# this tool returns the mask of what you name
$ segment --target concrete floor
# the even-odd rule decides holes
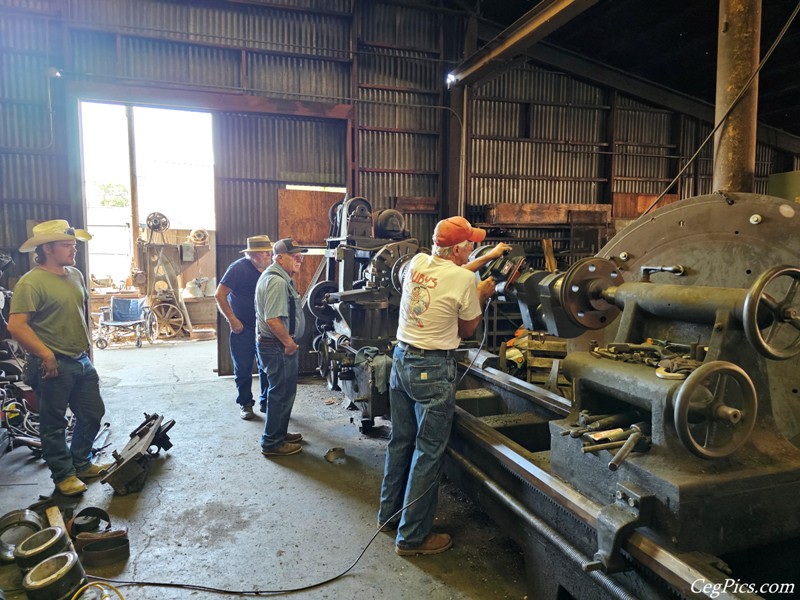
[[[352,564],[374,532],[388,424],[374,437],[365,437],[349,419],[360,414],[343,409],[341,393],[330,393],[318,378],[301,381],[290,429],[304,434],[302,454],[270,460],[260,455],[259,438],[264,425],[261,415],[249,422],[240,420],[235,406],[233,380],[216,376],[216,341],[194,341],[109,349],[94,352],[112,432],[112,448],[121,449],[146,412],[177,421],[169,435],[175,447],[155,460],[142,492],[117,497],[108,485],[92,483],[77,508],[93,505],[107,509],[116,525],[130,528],[131,556],[127,563],[93,570],[91,574],[123,580],[189,583],[235,590],[282,590],[316,583],[336,575]],[[391,536],[380,533],[354,568],[344,577],[322,587],[292,594],[295,598],[525,599],[524,558],[516,545],[455,487],[446,483],[441,489],[436,528],[454,535],[454,548],[438,556],[398,558]],[[53,490],[46,467],[22,447],[0,458],[0,514],[29,505]],[[127,599],[153,600],[221,597],[208,592],[135,586],[120,588]],[[20,588],[20,576],[14,565],[0,566],[0,584],[10,600],[25,597]],[[345,448],[344,460],[330,464],[323,456],[332,447]]]

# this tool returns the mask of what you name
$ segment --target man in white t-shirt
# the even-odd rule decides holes
[[[446,551],[453,544],[448,534],[431,532],[437,501],[439,479],[444,451],[450,434],[455,404],[456,370],[455,352],[462,339],[473,335],[481,318],[485,302],[495,293],[495,283],[492,277],[478,283],[474,271],[509,250],[510,246],[501,243],[480,258],[467,262],[475,244],[485,240],[486,230],[472,227],[464,217],[452,217],[439,222],[434,230],[432,255],[418,254],[411,261],[404,278],[397,337],[390,380],[390,403],[392,432],[387,451],[378,522],[387,529],[397,527],[396,552],[402,556],[435,554]],[[399,520],[392,515],[414,500],[401,514]]]

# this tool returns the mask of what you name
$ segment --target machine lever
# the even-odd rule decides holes
[[[644,433],[649,433],[649,425],[642,423],[633,425],[629,431],[632,432],[611,461],[609,462],[608,467],[611,471],[616,471],[627,458],[633,450],[644,451],[649,447],[649,440]]]

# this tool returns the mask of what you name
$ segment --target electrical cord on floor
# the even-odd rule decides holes
[[[432,482],[424,492],[389,517],[386,522],[382,523],[350,566],[340,573],[322,581],[300,587],[271,590],[231,590],[193,584],[185,584],[169,582],[128,581],[99,577],[87,573],[87,578],[106,584],[114,583],[119,587],[154,587],[175,588],[209,592],[229,595],[248,596],[277,595],[304,591],[317,588],[328,584],[342,577],[355,567],[371,544],[386,525],[405,510],[419,501],[434,487],[438,479]]]
[[[487,338],[488,327],[486,326],[486,322],[489,308],[495,297],[491,297],[488,301],[483,313],[483,335],[479,346],[474,355],[472,360],[460,378],[456,387],[460,386],[463,380],[474,364],[474,363],[484,346]]]
[[[108,589],[112,590],[120,600],[124,600],[124,597],[118,589],[109,583],[89,582],[81,587],[71,596],[70,600],[77,600],[83,592],[90,588],[95,588],[101,591],[101,600],[110,600],[111,596],[107,593]]]

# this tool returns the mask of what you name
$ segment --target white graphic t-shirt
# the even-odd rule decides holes
[[[457,348],[460,342],[458,334],[458,319],[467,321],[477,318],[481,313],[475,273],[456,265],[449,260],[418,253],[411,261],[403,283],[403,292],[401,301],[397,339],[419,348],[430,350],[449,350]]]

